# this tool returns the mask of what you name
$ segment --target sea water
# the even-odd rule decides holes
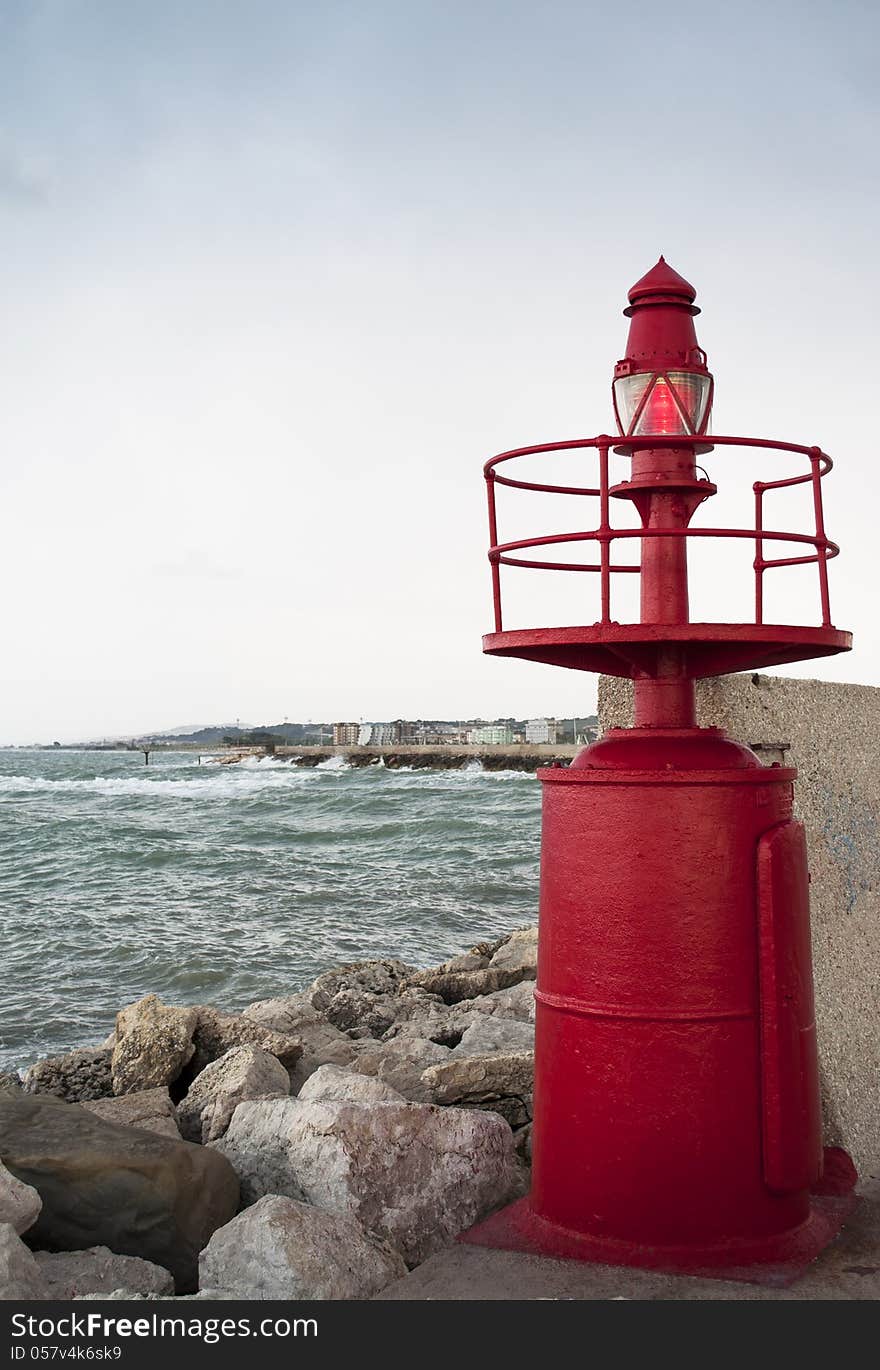
[[[483,771],[476,763],[445,771],[350,767],[338,758],[308,769],[274,757],[223,766],[188,752],[154,752],[146,768],[141,753],[123,752],[17,750],[0,752],[0,931],[3,971],[0,1010],[0,1067],[22,1067],[45,1055],[101,1041],[112,1029],[115,1011],[150,991],[172,1004],[209,1003],[231,1013],[258,999],[294,992],[335,963],[390,956],[415,964],[431,965],[474,943],[536,920],[540,787],[533,774]]]

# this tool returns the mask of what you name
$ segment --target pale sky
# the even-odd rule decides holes
[[[610,377],[626,341],[626,290],[662,254],[698,288],[698,334],[716,377],[715,431],[820,443],[837,462],[826,486],[827,529],[844,550],[830,569],[834,622],[857,633],[853,654],[784,671],[880,684],[880,644],[875,630],[877,467],[874,421],[878,202],[878,6],[866,0],[766,4],[431,0],[0,0],[0,423],[3,511],[0,563],[4,596],[0,742],[80,738],[207,722],[588,713],[596,681],[579,673],[481,656],[480,635],[492,627],[482,461],[508,446],[595,434],[611,427]],[[509,571],[511,627],[598,618],[596,578]],[[733,617],[734,590],[749,603],[751,550],[700,561],[694,617]],[[736,516],[750,521],[752,479],[780,472],[718,452],[705,460]],[[816,622],[815,570],[773,580],[776,620]],[[503,533],[595,525],[595,515],[526,506]],[[774,526],[806,528],[801,506]],[[698,517],[724,522],[721,497]]]

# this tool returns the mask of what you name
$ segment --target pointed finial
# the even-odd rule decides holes
[[[655,266],[632,286],[628,293],[628,297],[631,304],[650,296],[682,299],[692,305],[697,290],[666,262],[665,257],[661,254]]]

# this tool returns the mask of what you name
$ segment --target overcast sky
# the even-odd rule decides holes
[[[858,634],[852,655],[802,667],[799,673],[880,684],[877,600],[876,358],[878,162],[878,7],[870,0],[757,4],[437,0],[0,0],[0,403],[3,647],[0,741],[63,740],[203,722],[586,713],[594,704],[592,676],[482,657],[479,637],[492,626],[481,462],[504,447],[598,433],[611,425],[610,374],[626,343],[625,291],[661,253],[698,288],[699,336],[716,376],[715,430],[822,444],[837,460],[827,484],[827,528],[844,550],[831,569],[833,619]],[[510,571],[510,627],[597,618],[596,578]],[[736,586],[749,602],[751,551],[700,562],[698,617],[723,616]],[[774,574],[775,618],[816,622],[815,570]],[[720,451],[705,460],[740,518],[749,518],[755,469]],[[596,516],[524,505],[502,533],[594,525]]]

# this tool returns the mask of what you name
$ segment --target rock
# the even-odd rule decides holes
[[[329,1063],[343,1066],[352,1061],[357,1051],[355,1043],[343,1032],[327,1021],[326,1017],[312,1006],[305,993],[256,1002],[245,1009],[243,1017],[259,1024],[296,1037],[302,1047],[302,1055],[290,1073],[291,1090],[296,1093],[305,1081],[320,1065]]]
[[[22,1081],[16,1072],[10,1072],[0,1071],[0,1093],[5,1093],[20,1094],[23,1089]]]
[[[456,1006],[452,1013],[465,1009],[471,1005],[475,1011],[490,1013],[497,1017],[516,1019],[535,1023],[535,1012],[534,983],[529,980],[524,980],[515,985],[471,1001],[466,1001]]]
[[[436,995],[429,1000],[424,1017],[415,1015],[407,1019],[398,1019],[384,1035],[382,1041],[408,1037],[421,1037],[439,1044],[455,1047],[459,1044],[464,1034],[474,1023],[490,1017],[534,1022],[534,985],[532,981],[522,981],[516,985],[471,999],[467,999],[448,1005],[441,1001],[435,1002]]]
[[[23,1183],[8,1171],[0,1161],[0,1224],[9,1224],[19,1236],[33,1225],[39,1215],[42,1204],[39,1194],[33,1187]]]
[[[240,1104],[223,1140],[211,1144],[230,1160],[240,1175],[245,1202],[252,1202],[266,1194],[282,1194],[356,1219],[369,1231],[396,1246],[411,1267],[451,1241],[454,1236],[522,1190],[510,1129],[495,1113],[396,1103],[353,1104],[344,1101],[286,1100]]]
[[[394,1022],[399,1023],[416,1019],[423,1019],[448,1012],[448,1007],[438,995],[430,993],[422,987],[409,985],[399,992],[392,1002],[394,1010]]]
[[[411,983],[440,996],[448,1005],[509,987],[524,978],[520,969],[490,965],[486,968],[469,971],[450,971],[442,967],[416,972],[411,978]]]
[[[538,927],[534,926],[513,932],[494,953],[489,964],[491,968],[498,968],[519,972],[519,980],[535,980],[537,972]]]
[[[193,1037],[197,1019],[197,1009],[165,1006],[155,994],[150,994],[119,1012],[116,1021],[116,1039],[112,1054],[113,1093],[119,1095],[174,1083],[195,1052]]]
[[[398,960],[388,959],[379,959],[346,964],[324,973],[309,986],[306,995],[313,1008],[321,1012],[326,1012],[334,998],[342,991],[351,991],[374,996],[390,996],[406,985],[415,969]]]
[[[300,1037],[303,1029],[316,1023],[326,1023],[325,1017],[315,1009],[307,991],[258,1001],[244,1009],[242,1016],[249,1020],[288,1036]]]
[[[173,1293],[174,1281],[169,1271],[152,1262],[128,1255],[119,1255],[104,1246],[97,1246],[87,1250],[55,1253],[41,1251],[35,1252],[35,1260],[48,1288],[50,1299],[69,1300],[86,1295],[108,1295],[121,1288],[131,1294],[144,1295],[152,1293],[162,1295]]]
[[[0,1223],[0,1300],[13,1301],[44,1300],[50,1298],[50,1293],[33,1255],[21,1240],[11,1223]]]
[[[338,967],[319,976],[305,992],[307,1000],[313,1009],[323,1014],[330,1024],[353,1035],[364,1036],[364,1028],[371,1036],[379,1037],[390,1027],[395,1018],[398,992],[406,988],[413,968],[400,961],[386,959],[353,963]]]
[[[299,1101],[317,1100],[345,1100],[356,1103],[389,1102],[405,1102],[404,1097],[387,1083],[379,1078],[353,1072],[328,1063],[318,1068],[304,1084],[298,1096]]]
[[[329,1212],[287,1197],[268,1194],[214,1234],[200,1258],[200,1283],[219,1297],[256,1300],[320,1299],[367,1299],[407,1272],[400,1254],[369,1237],[360,1223],[352,1216]]]
[[[454,1057],[469,1055],[491,1055],[528,1052],[533,1052],[535,1032],[533,1023],[493,1015],[485,1016],[481,1015],[470,1024],[463,1034],[460,1042],[450,1054]]]
[[[103,1245],[118,1253],[142,1257],[170,1270],[183,1292],[195,1286],[198,1254],[216,1228],[230,1220],[238,1206],[238,1186],[234,1173],[223,1157],[207,1149],[144,1130],[112,1123],[81,1107],[51,1098],[25,1097],[21,1101],[0,1096],[0,1152],[10,1173],[39,1192],[43,1210],[26,1235],[30,1246],[53,1251],[73,1251]]]
[[[107,1099],[102,1099],[83,1103],[83,1107],[99,1117],[122,1126],[137,1127],[179,1140],[180,1136],[175,1107],[171,1100],[167,1087],[158,1087]]]
[[[489,1109],[500,1114],[515,1128],[531,1120],[534,1068],[534,1052],[525,1051],[493,1055],[459,1055],[451,1052],[447,1061],[427,1068],[422,1074],[422,1085],[437,1104],[463,1106],[469,1108]]]
[[[428,1066],[445,1061],[449,1054],[448,1049],[429,1040],[416,1037],[404,1037],[385,1042],[363,1042],[350,1067],[352,1071],[377,1078],[390,1086],[405,1098],[414,1102],[431,1102],[430,1093],[423,1083],[423,1072]]]
[[[455,972],[485,969],[490,963],[490,955],[485,952],[478,952],[473,951],[451,958],[443,963],[442,970],[446,972]]]
[[[275,1056],[259,1048],[241,1046],[232,1048],[210,1064],[196,1077],[177,1109],[178,1121],[182,1135],[190,1141],[207,1143],[224,1134],[235,1109],[241,1101],[283,1097],[290,1093],[289,1073]]]
[[[394,1006],[396,1001],[387,995],[371,995],[356,989],[346,989],[340,991],[331,998],[325,1012],[327,1020],[342,1031],[358,1031],[361,1035],[380,1036],[391,1026],[395,1017]]]
[[[189,1073],[193,1077],[201,1073],[207,1065],[217,1060],[233,1048],[244,1046],[254,1047],[276,1057],[289,1071],[296,1065],[302,1054],[302,1044],[298,1039],[276,1031],[242,1015],[227,1015],[209,1006],[200,1006],[197,1010],[197,1020],[193,1038],[195,1050]]]
[[[26,1071],[24,1083],[25,1091],[32,1094],[50,1094],[71,1102],[82,1102],[112,1096],[111,1051],[101,1048],[84,1048],[38,1061]]]

